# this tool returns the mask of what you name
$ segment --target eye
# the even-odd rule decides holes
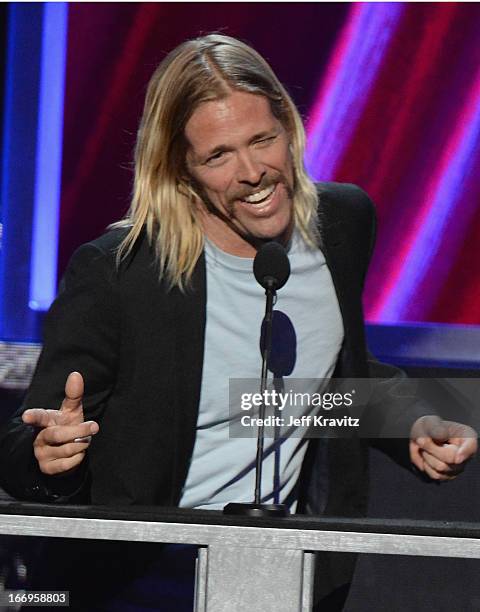
[[[207,164],[215,161],[221,159],[224,153],[223,152],[219,152],[209,157],[206,161]]]
[[[267,146],[277,139],[277,135],[273,135],[263,138],[262,138],[255,142],[256,145],[263,146]]]
[[[221,165],[227,160],[228,156],[228,151],[218,151],[218,152],[212,155],[205,160],[204,165],[213,167]]]

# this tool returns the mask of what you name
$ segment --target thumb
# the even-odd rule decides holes
[[[446,423],[439,418],[436,422],[432,423],[428,435],[437,443],[442,443],[446,442],[449,438],[449,431],[448,427]]]
[[[84,392],[84,383],[82,375],[78,372],[71,372],[67,378],[65,386],[65,396],[60,409],[63,414],[76,412],[80,409],[82,413],[82,421],[83,419],[82,401]]]
[[[446,423],[436,415],[429,415],[420,418],[417,422],[417,427],[414,427],[414,433],[413,438],[416,443],[421,447],[428,443],[428,438],[438,443],[442,443],[449,439],[449,431]]]

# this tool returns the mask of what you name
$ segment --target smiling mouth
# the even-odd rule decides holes
[[[274,193],[276,189],[277,184],[273,184],[266,188],[240,199],[240,201],[249,205],[255,208],[261,208],[270,202]]]

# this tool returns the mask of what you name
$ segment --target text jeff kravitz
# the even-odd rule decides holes
[[[312,426],[321,427],[359,427],[359,418],[355,418],[350,416],[345,416],[336,418],[328,417],[321,415],[304,415],[297,417],[290,415],[288,419],[284,417],[269,415],[264,418],[248,415],[243,415],[240,420],[242,426],[247,427],[263,426],[268,427],[308,427]]]

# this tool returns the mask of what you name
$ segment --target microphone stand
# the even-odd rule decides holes
[[[256,469],[254,502],[249,504],[243,503],[230,503],[225,506],[223,512],[229,515],[239,515],[255,517],[278,516],[286,516],[290,513],[287,506],[283,504],[261,504],[261,486],[263,466],[264,441],[265,437],[263,424],[265,417],[265,402],[262,401],[259,411],[259,416],[261,424],[258,428],[256,460]],[[266,277],[265,282],[266,288],[265,292],[266,298],[266,303],[264,320],[265,340],[263,344],[262,359],[261,380],[260,391],[263,399],[267,386],[268,366],[271,349],[272,335],[273,311],[274,302],[276,295],[276,280],[272,277]]]

